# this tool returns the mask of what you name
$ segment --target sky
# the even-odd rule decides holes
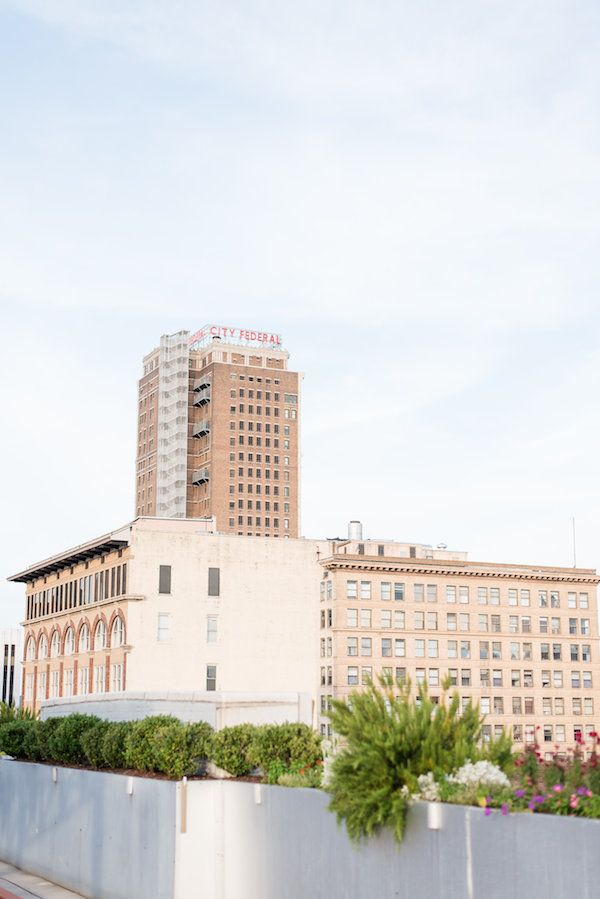
[[[468,551],[471,559],[573,565],[572,517],[579,566],[600,567],[597,533],[599,426],[600,326],[600,4],[583,0],[477,0],[303,0],[218,0],[0,0],[0,399],[2,403],[0,558],[0,628],[23,618],[23,588],[3,579],[29,564],[121,525],[133,517],[136,393],[142,358],[163,334],[213,323],[282,333],[292,367],[304,372],[302,426],[302,533],[309,537],[344,535],[348,519],[361,519],[367,536],[436,543]]]

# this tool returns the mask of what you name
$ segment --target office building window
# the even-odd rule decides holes
[[[216,691],[217,671],[217,665],[206,665],[206,691]]]
[[[209,615],[207,618],[207,643],[217,643],[217,616]]]
[[[171,594],[171,565],[159,565],[159,594]]]
[[[170,635],[170,626],[169,615],[164,613],[159,613],[157,621],[157,640],[160,642],[164,642],[168,640]]]

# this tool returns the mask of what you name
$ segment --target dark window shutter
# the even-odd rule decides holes
[[[208,568],[208,596],[220,596],[220,568]]]

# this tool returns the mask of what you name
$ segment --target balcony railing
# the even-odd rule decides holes
[[[210,433],[210,424],[209,420],[204,420],[192,424],[192,437],[201,437],[205,436]]]
[[[194,393],[193,404],[195,406],[202,406],[210,402],[211,398],[211,391],[210,387],[205,387]]]
[[[194,472],[192,476],[192,485],[199,485],[207,483],[209,480],[209,468],[205,467]]]
[[[198,391],[204,388],[211,386],[211,375],[205,375],[195,380],[193,386],[193,390]]]

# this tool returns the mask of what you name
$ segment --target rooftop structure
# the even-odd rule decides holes
[[[161,337],[160,345],[144,357],[138,397],[138,438],[136,472],[136,511],[138,515],[178,518],[204,518],[214,516],[219,531],[241,535],[280,537],[299,536],[300,374],[288,370],[289,353],[283,349],[280,335],[209,324],[195,333],[184,331]]]

